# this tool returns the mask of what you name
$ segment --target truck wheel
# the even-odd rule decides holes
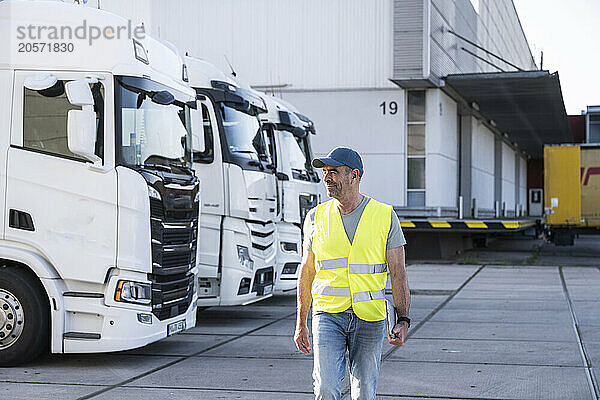
[[[30,361],[38,356],[47,349],[49,336],[48,323],[48,308],[46,298],[38,284],[16,269],[9,267],[0,267],[0,366],[4,367],[13,366]]]

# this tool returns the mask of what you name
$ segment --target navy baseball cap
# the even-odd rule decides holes
[[[363,165],[361,157],[355,150],[349,148],[339,147],[330,152],[327,157],[312,159],[312,165],[317,168],[323,168],[325,165],[334,167],[347,166],[353,169],[358,169],[360,177],[363,175]]]

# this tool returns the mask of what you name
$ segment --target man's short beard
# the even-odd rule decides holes
[[[330,189],[328,188],[326,188],[327,194],[329,197],[336,198],[341,194],[341,190],[339,188],[335,187]]]

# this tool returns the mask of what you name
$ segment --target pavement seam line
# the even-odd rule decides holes
[[[480,362],[458,361],[450,361],[428,360],[403,360],[389,359],[388,362],[393,363],[413,363],[436,364],[466,365],[489,366],[501,366],[524,367],[542,367],[547,368],[580,369],[583,367],[580,365],[563,365],[541,364],[522,363],[522,364],[507,363],[491,362]]]
[[[200,387],[162,386],[154,386],[150,389],[169,390],[179,390],[202,391],[228,391],[232,392],[253,393],[274,393],[297,394],[314,394],[313,392],[303,391],[280,390],[268,389],[252,389],[230,388],[222,388]],[[135,385],[125,386],[126,389],[149,389],[147,386]]]
[[[436,307],[422,320],[417,324],[407,333],[406,337],[405,342],[438,312],[450,302],[454,297],[484,269],[486,265],[482,265],[470,276],[451,294],[441,303]],[[386,360],[400,347],[395,346],[389,350],[382,356],[381,363]],[[342,392],[341,400],[347,397],[350,391],[350,387],[346,387]]]
[[[413,398],[424,399],[433,399],[438,400],[436,399],[453,400],[507,400],[502,398],[493,398],[485,397],[487,398],[477,397],[465,397],[443,396],[416,395],[407,395],[385,394],[377,394],[377,397],[392,398],[408,398],[415,399]],[[510,400],[531,400],[529,399],[523,399],[518,398]]]
[[[417,338],[413,338],[413,340],[435,340],[456,341],[460,340],[469,341],[485,341],[516,342],[532,342],[541,343],[539,342],[546,343],[572,343],[572,341],[560,340],[548,340],[546,339],[542,341],[534,339],[513,339],[505,338],[501,339],[489,338],[467,338],[445,337],[421,337]]]
[[[386,360],[391,363],[431,363],[463,365],[510,366],[540,367],[563,368],[574,368],[579,369],[583,367],[580,365],[548,364],[539,364],[525,363],[517,364],[511,363],[491,362],[457,361],[422,360],[411,360],[390,359]],[[236,356],[214,355],[205,355],[201,358],[239,359],[248,360],[274,360],[278,361],[287,360],[308,360],[303,358],[297,357],[292,358],[288,357],[273,357],[265,358],[258,356]],[[95,386],[108,386],[99,384]],[[413,338],[413,340],[420,340],[417,338]],[[563,342],[567,344],[572,342]]]
[[[592,367],[584,344],[582,338],[574,308],[567,286],[563,270],[564,266],[559,266],[559,274],[563,288],[563,291],[571,314],[572,322],[572,326],[575,332],[576,337],[581,356],[585,367],[586,375],[591,393],[596,400],[598,400],[599,396],[595,376],[592,370]]]
[[[105,387],[108,385],[89,383],[91,384],[83,383],[78,383],[52,382],[30,381],[20,381],[8,380],[4,380],[0,383],[19,384],[43,385],[54,386],[70,386],[93,387]]]
[[[110,385],[103,389],[81,397],[77,400],[87,400],[122,386],[169,367],[184,361],[193,357],[196,357],[204,353],[231,342],[244,337],[251,333],[255,332],[289,317],[296,314],[296,310],[294,313],[289,314],[253,329],[252,329],[234,337],[187,356],[185,356],[154,368],[141,374],[134,376],[116,384]]]

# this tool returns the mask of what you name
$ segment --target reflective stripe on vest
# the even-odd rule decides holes
[[[385,319],[386,312],[385,299],[385,288],[387,277],[386,248],[391,219],[392,207],[369,199],[357,226],[353,242],[350,242],[344,228],[337,200],[331,200],[317,206],[315,214],[313,244],[316,274],[312,286],[313,310],[335,313],[344,311],[350,307],[359,318],[368,321],[379,321]]]
[[[381,290],[360,292],[352,294],[352,299],[353,303],[364,302],[362,301],[378,300],[385,299],[385,289]]]
[[[387,264],[349,264],[349,274],[368,274],[383,273],[387,272]]]
[[[322,270],[342,268],[346,268],[348,265],[348,257],[342,257],[344,258],[340,258],[324,260],[317,261],[317,270]]]
[[[349,297],[351,294],[350,287],[338,287],[326,286],[322,285],[320,286],[316,286],[311,289],[313,294],[329,296],[336,297]]]

